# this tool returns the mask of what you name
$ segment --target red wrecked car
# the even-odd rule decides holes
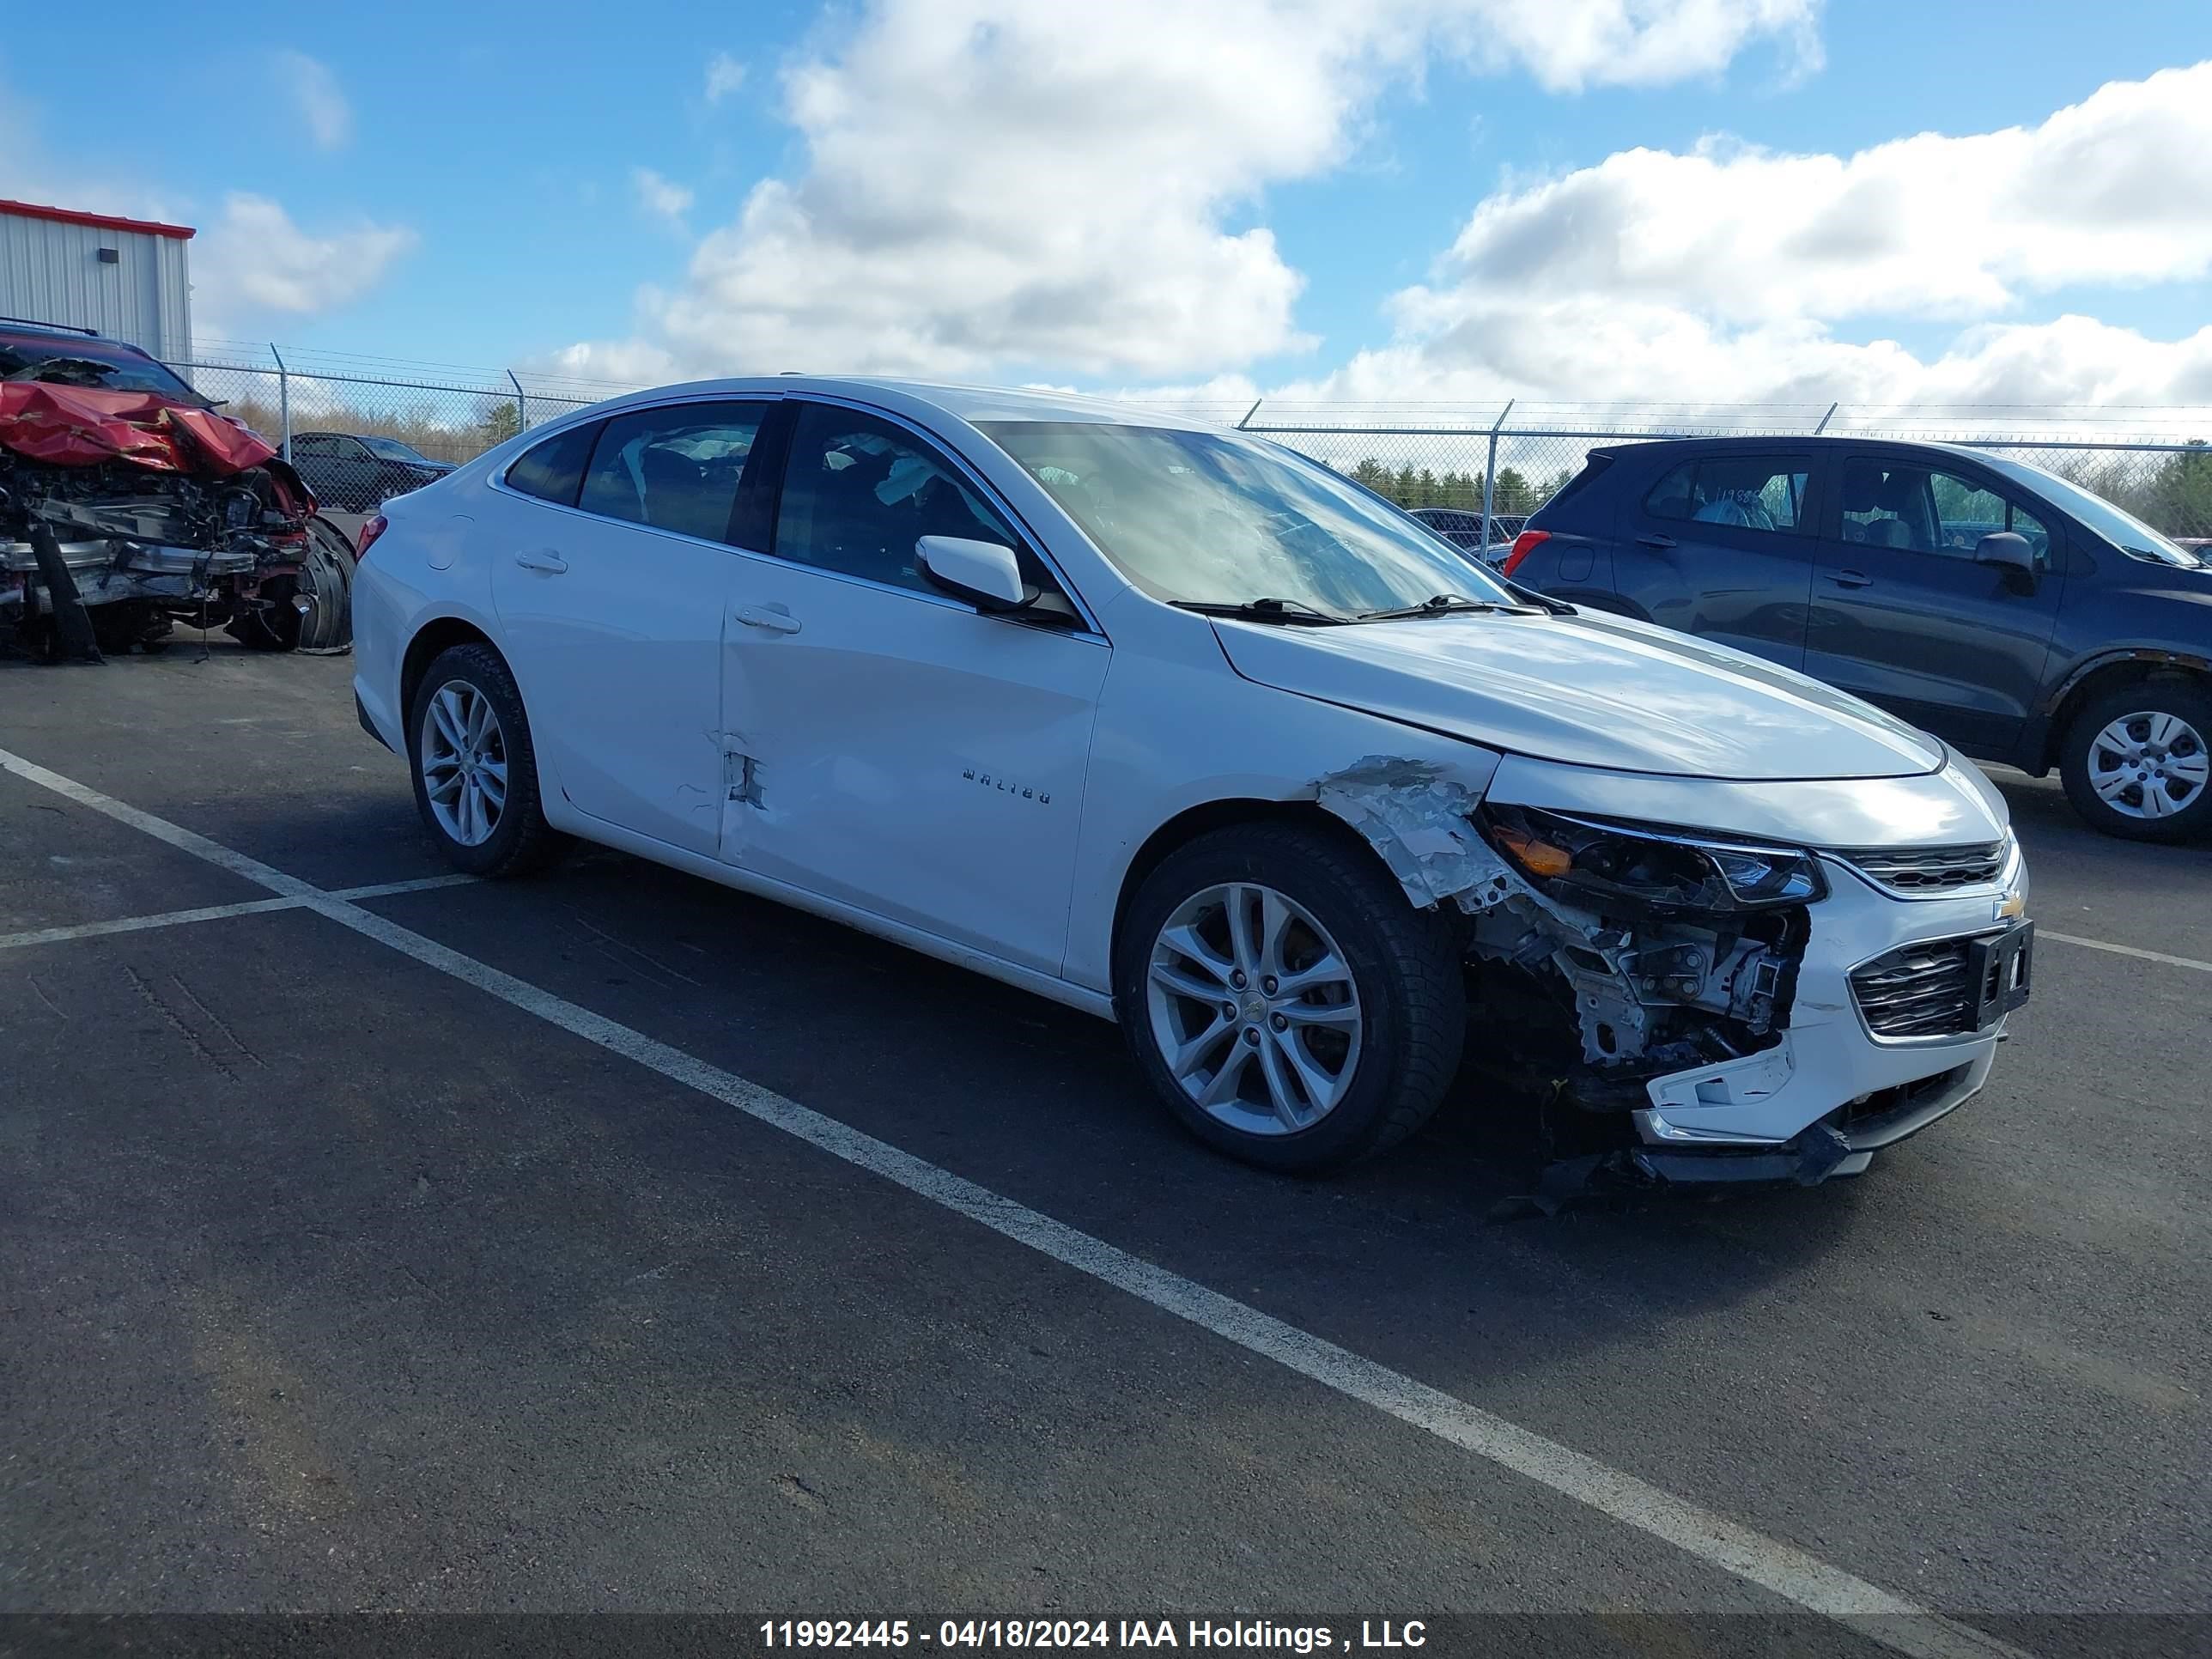
[[[317,516],[314,496],[275,448],[142,350],[120,342],[49,325],[0,322],[0,626],[11,620],[35,656],[99,661],[104,651],[160,648],[177,621],[222,628],[246,644],[273,650],[340,647],[349,635],[350,544],[340,530]]]

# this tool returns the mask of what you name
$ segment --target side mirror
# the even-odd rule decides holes
[[[2027,578],[2032,581],[2038,574],[2032,549],[2026,538],[2016,532],[1997,532],[1983,536],[1977,544],[1974,557],[1978,564],[1996,567]]]
[[[929,535],[917,539],[916,552],[921,572],[935,586],[989,612],[1018,609],[1036,596],[1023,581],[1015,551],[1004,544],[969,538]]]

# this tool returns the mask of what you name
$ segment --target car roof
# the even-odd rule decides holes
[[[595,406],[598,414],[675,398],[797,393],[843,398],[916,415],[932,410],[969,423],[993,422],[1044,422],[1133,424],[1218,433],[1219,424],[1158,410],[1054,389],[988,387],[887,377],[787,374],[739,377],[672,384],[618,397]]]
[[[0,343],[13,347],[74,347],[82,355],[96,358],[107,353],[151,360],[150,354],[129,342],[57,325],[0,325]]]
[[[1596,444],[1588,453],[1592,455],[1644,458],[1696,449],[1722,453],[1764,453],[1780,447],[1790,449],[1844,449],[1869,447],[1893,449],[1924,451],[1971,459],[1987,459],[1986,453],[1972,445],[1864,434],[1770,434],[1655,438],[1638,442]]]

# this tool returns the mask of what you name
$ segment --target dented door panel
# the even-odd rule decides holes
[[[501,509],[488,521],[492,586],[507,652],[530,699],[533,741],[551,756],[562,790],[577,811],[691,852],[712,854],[720,838],[724,745],[719,735],[723,620],[733,556],[727,549],[686,537],[501,495]]]
[[[986,617],[951,600],[762,558],[741,556],[732,602],[723,722],[726,744],[720,851],[724,861],[1035,969],[1057,973],[1065,951],[1070,890],[1095,710],[1111,652],[1101,640]]]

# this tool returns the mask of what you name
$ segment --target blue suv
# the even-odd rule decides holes
[[[2088,491],[2033,465],[1962,447],[1847,438],[1769,437],[1664,441],[1593,449],[1582,472],[1528,520],[1503,569],[1514,581],[1560,599],[1661,623],[1796,669],[1895,713],[1972,756],[2043,775],[2057,767],[2075,808],[2094,827],[2126,838],[2172,842],[2212,831],[2212,563]]]

